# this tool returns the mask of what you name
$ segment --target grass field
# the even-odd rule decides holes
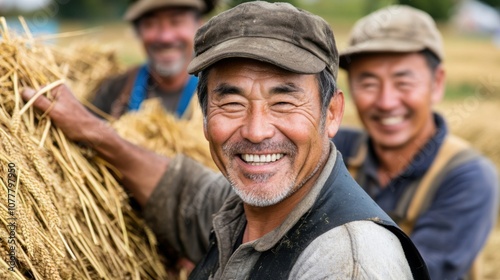
[[[500,126],[496,123],[500,108],[500,49],[494,46],[490,39],[486,38],[461,35],[449,26],[440,24],[440,29],[443,34],[446,54],[445,65],[448,81],[446,99],[436,109],[453,120],[450,124],[452,131],[470,141],[480,150],[494,161],[500,170]],[[121,22],[104,24],[87,35],[61,39],[57,43],[63,45],[73,43],[94,41],[115,49],[120,61],[127,65],[143,62],[144,57],[140,45],[136,39],[133,31],[128,25]],[[363,15],[368,8],[364,0],[318,0],[303,4],[305,8],[325,18],[333,26],[339,50],[347,45],[348,32],[355,19]],[[484,270],[487,279],[500,279],[500,272],[497,268],[500,258],[500,229],[498,225],[486,248],[485,256],[486,262]],[[344,124],[358,124],[352,105],[348,103]],[[63,31],[72,31],[88,27],[80,23],[69,23],[63,26]],[[346,90],[345,74],[341,73],[339,80],[339,85]],[[387,3],[392,1],[378,1],[378,3]]]

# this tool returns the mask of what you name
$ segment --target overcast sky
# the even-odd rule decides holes
[[[34,10],[42,7],[47,4],[51,0],[0,0],[0,9],[3,10],[7,10],[16,8],[19,9],[27,11]]]

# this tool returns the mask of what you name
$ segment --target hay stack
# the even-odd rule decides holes
[[[159,99],[150,99],[143,102],[139,111],[127,113],[118,120],[112,123],[112,125],[120,136],[135,144],[169,157],[173,157],[177,154],[181,153],[188,156],[214,170],[218,170],[211,157],[208,143],[203,134],[203,119],[201,111],[196,100],[192,101],[189,108],[193,113],[190,119],[178,119],[164,109]]]
[[[161,260],[155,250],[155,240],[151,233],[129,207],[126,195],[107,168],[106,163],[99,159],[89,160],[83,156],[81,148],[71,142],[44,116],[22,101],[19,93],[22,87],[39,88],[43,85],[50,85],[38,94],[46,94],[50,89],[64,81],[65,66],[57,63],[53,52],[35,40],[17,37],[9,33],[4,19],[0,18],[2,24],[0,44],[0,183],[0,268],[0,279],[165,279],[165,273]],[[10,263],[8,257],[10,253],[16,262]]]
[[[77,98],[83,102],[92,100],[98,87],[105,78],[121,73],[125,70],[118,61],[115,49],[109,45],[105,45],[95,42],[86,42],[77,40],[73,43],[63,48],[52,47],[56,63],[63,68],[65,77],[67,77],[68,84]]]
[[[500,172],[500,142],[497,140],[500,139],[500,127],[496,122],[495,116],[498,116],[498,111],[500,107],[500,100],[491,99],[485,100],[464,99],[463,101],[450,102],[440,107],[446,117],[452,132],[457,135],[468,141],[477,149],[492,160],[496,165]]]

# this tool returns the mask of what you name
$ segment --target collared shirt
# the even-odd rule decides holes
[[[317,181],[309,192],[298,204],[280,226],[257,240],[242,244],[234,250],[234,245],[244,229],[246,222],[242,200],[232,192],[230,184],[222,175],[214,173],[182,155],[177,157],[170,163],[169,168],[153,193],[144,210],[144,217],[161,242],[166,242],[195,262],[200,260],[208,248],[209,231],[213,227],[219,245],[219,268],[212,279],[247,279],[250,271],[262,252],[271,249],[299,219],[306,212],[311,208],[334,166],[337,153],[335,147],[331,145],[331,154]],[[336,227],[315,239],[301,254],[290,273],[290,279],[412,279],[411,272],[399,240],[388,230],[370,221],[356,221]]]
[[[410,236],[421,253],[428,266],[431,279],[461,279],[468,271],[478,252],[482,249],[493,226],[496,221],[498,210],[498,178],[493,164],[483,156],[474,160],[464,163],[448,173],[443,180],[428,210],[417,219],[413,232]],[[406,188],[413,182],[422,178],[434,160],[441,145],[447,133],[447,127],[443,118],[437,114],[433,114],[437,129],[435,134],[412,159],[404,171],[390,181],[387,186],[381,186],[378,179],[377,172],[379,164],[369,138],[367,158],[358,172],[361,176],[358,182],[383,210],[389,213],[393,211]],[[360,130],[348,129],[341,129],[333,140],[345,159],[353,156],[353,146],[362,133]]]

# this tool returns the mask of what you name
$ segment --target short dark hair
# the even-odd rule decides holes
[[[319,73],[315,75],[318,82],[318,86],[321,97],[321,111],[322,121],[324,121],[328,107],[332,98],[337,91],[337,86],[335,80],[330,72],[326,68]],[[208,98],[208,78],[211,67],[199,72],[199,79],[197,87],[197,91],[198,99],[204,118],[207,114]]]
[[[425,49],[419,52],[419,53],[423,55],[432,74],[434,74],[437,68],[441,63],[441,60],[435,53],[428,49]]]

